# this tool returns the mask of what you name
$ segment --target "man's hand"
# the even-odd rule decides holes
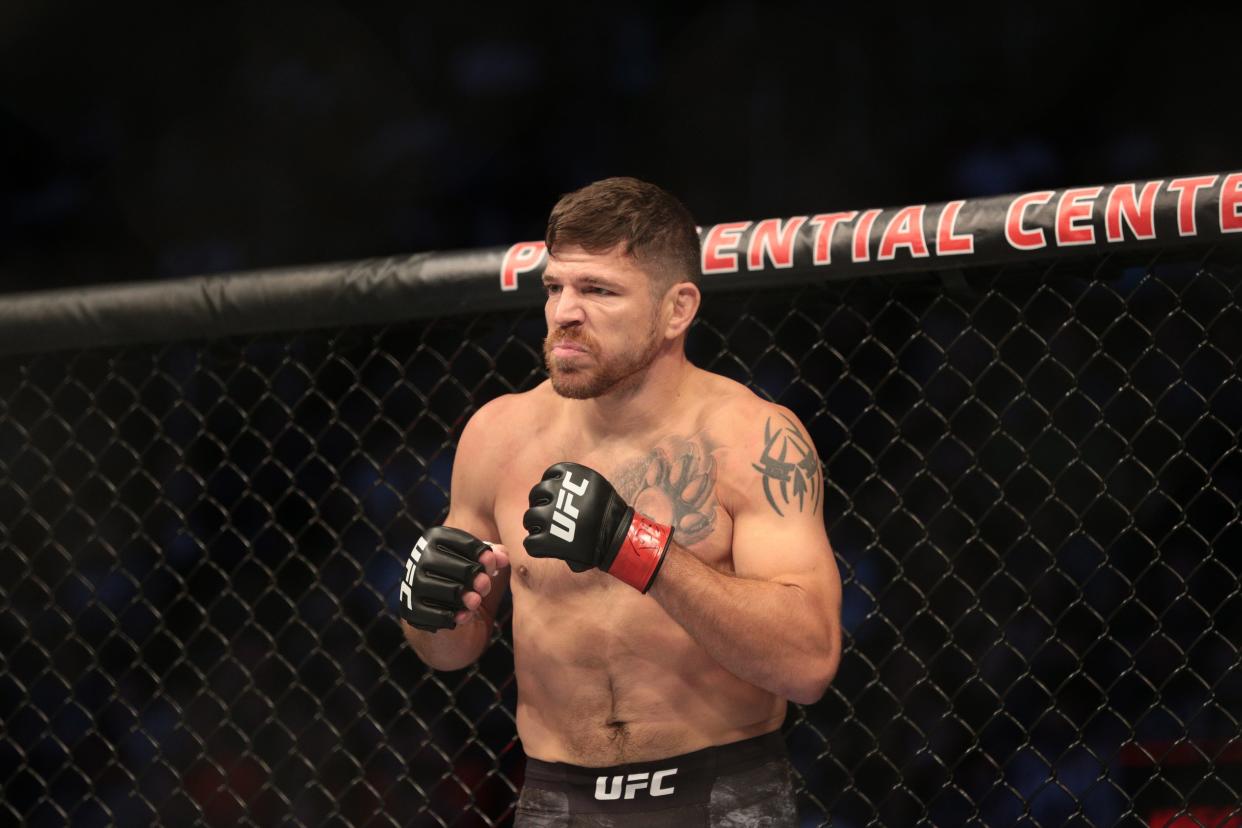
[[[528,533],[523,545],[532,557],[561,558],[575,573],[598,567],[644,593],[650,588],[667,553],[673,530],[638,513],[623,500],[603,476],[589,467],[563,461],[548,468],[529,496],[529,507],[522,521]]]
[[[434,632],[441,629],[453,629],[478,610],[484,597],[490,592],[492,579],[500,567],[508,566],[508,558],[502,546],[485,542],[464,531],[438,525],[429,530],[415,545],[407,561],[399,595],[400,615],[407,623],[418,629]]]

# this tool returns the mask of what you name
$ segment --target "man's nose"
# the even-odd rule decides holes
[[[554,304],[552,318],[557,325],[564,326],[575,324],[580,324],[583,320],[584,315],[580,297],[574,291],[562,289],[555,299]]]

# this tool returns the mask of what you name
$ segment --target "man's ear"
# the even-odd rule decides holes
[[[664,332],[665,337],[669,339],[675,339],[686,331],[697,313],[701,302],[701,294],[699,289],[693,282],[680,282],[670,287],[665,297],[666,306],[669,310]]]

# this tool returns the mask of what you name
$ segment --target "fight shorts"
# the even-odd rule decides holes
[[[524,784],[516,809],[515,828],[567,828],[581,826],[628,826],[690,828],[701,826],[759,826],[777,828],[797,825],[792,769],[781,733],[775,732],[758,737],[713,747],[661,760],[596,768],[528,759]]]

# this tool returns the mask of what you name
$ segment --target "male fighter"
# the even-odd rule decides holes
[[[654,185],[622,177],[598,182],[562,198],[552,211],[547,230],[545,357],[550,379],[531,391],[496,398],[478,411],[463,430],[454,463],[450,510],[444,525],[430,529],[411,552],[399,601],[407,639],[427,665],[444,671],[466,667],[480,656],[494,629],[494,614],[507,588],[512,588],[518,732],[529,760],[516,825],[795,825],[790,765],[779,733],[788,700],[809,704],[822,697],[840,658],[840,580],[823,522],[821,465],[804,428],[791,411],[761,399],[740,384],[692,366],[684,354],[684,336],[699,307],[699,241],[693,220],[681,202]]]

